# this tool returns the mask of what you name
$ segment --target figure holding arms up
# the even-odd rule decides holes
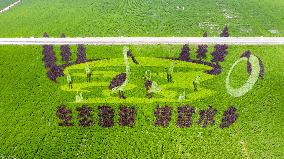
[[[87,82],[90,82],[91,80],[92,71],[91,70],[88,64],[87,63],[85,69],[87,78]]]
[[[167,78],[168,82],[173,82],[172,79],[172,75],[174,70],[174,66],[175,64],[176,63],[172,62],[168,70],[167,71]]]
[[[72,83],[73,83],[70,73],[68,71],[67,76],[67,80],[69,88],[70,89],[72,89],[73,88]]]
[[[201,76],[197,76],[193,82],[194,90],[195,92],[199,90],[197,88],[199,83],[200,77]]]

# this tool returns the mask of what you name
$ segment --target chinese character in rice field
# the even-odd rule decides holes
[[[190,127],[192,124],[192,115],[195,111],[195,108],[194,108],[190,106],[181,106],[183,107],[179,107],[178,110],[178,118],[176,123],[178,127],[182,128],[186,127]]]
[[[171,114],[172,108],[167,106],[165,107],[157,107],[154,113],[155,117],[156,117],[155,126],[159,126],[166,127],[168,126],[171,119]]]
[[[59,124],[59,126],[73,126],[73,123],[71,122],[72,118],[72,110],[68,109],[63,105],[61,105],[58,109],[56,113],[57,117],[62,121]]]
[[[215,123],[214,118],[213,118],[217,112],[217,109],[211,108],[213,107],[209,105],[207,110],[201,110],[199,113],[200,116],[197,122],[198,125],[202,123],[203,120],[203,126],[201,127],[205,128],[206,127],[208,123],[212,125],[216,124]]]
[[[128,126],[133,127],[135,123],[135,108],[133,107],[129,108],[131,107],[120,107],[119,118],[119,125],[122,126]]]
[[[237,120],[239,114],[236,113],[237,109],[234,107],[232,106],[230,107],[225,111],[223,115],[222,122],[220,125],[220,128],[223,128],[228,127],[232,124]]]
[[[93,109],[89,107],[85,106],[81,106],[83,107],[79,107],[75,110],[77,110],[79,114],[78,113],[79,126],[87,127],[92,126],[94,122],[93,119],[93,115],[91,114],[93,111]]]
[[[109,106],[102,106],[98,107],[99,111],[99,115],[98,113],[99,119],[99,125],[103,127],[113,127],[114,125],[114,110]]]

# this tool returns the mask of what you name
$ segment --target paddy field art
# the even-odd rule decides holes
[[[218,0],[207,1],[163,0],[152,1],[124,0],[118,1],[86,0],[82,1],[74,0],[0,0],[0,158],[217,158],[284,158],[283,114],[284,44],[284,16],[283,11],[284,3],[280,0],[259,0],[242,1],[230,0],[226,1]]]

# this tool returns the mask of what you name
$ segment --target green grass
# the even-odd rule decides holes
[[[157,101],[157,96],[152,100],[136,102],[136,98],[140,98],[145,95],[141,78],[146,68],[152,68],[156,64],[154,71],[163,72],[163,67],[168,67],[170,62],[166,60],[157,61],[156,57],[177,57],[181,49],[180,45],[143,45],[139,46],[129,46],[135,56],[143,61],[143,57],[149,61],[152,65],[141,68],[131,64],[134,72],[139,77],[133,77],[126,94],[130,99],[124,103],[106,89],[96,90],[101,83],[105,89],[113,76],[124,71],[124,67],[121,53],[123,46],[87,46],[87,59],[106,58],[106,60],[96,61],[93,66],[97,72],[95,78],[101,78],[100,83],[84,83],[83,64],[69,67],[75,79],[74,87],[82,91],[89,106],[94,109],[94,126],[87,128],[82,128],[78,126],[76,107],[82,105],[74,103],[76,91],[69,91],[66,87],[66,81],[65,77],[60,78],[57,84],[50,81],[46,76],[46,71],[42,62],[42,48],[38,46],[0,46],[0,157],[34,158],[164,158],[243,158],[248,155],[252,158],[283,158],[284,154],[283,139],[283,112],[284,46],[229,46],[229,53],[225,61],[221,63],[223,70],[222,74],[201,82],[200,86],[207,94],[206,98],[202,98],[197,94],[190,94],[189,101],[182,103],[165,100]],[[133,1],[129,0],[113,1],[71,0],[67,2],[63,0],[26,0],[13,9],[0,15],[0,37],[41,37],[44,31],[55,37],[59,37],[61,32],[65,32],[67,36],[181,36],[200,36],[207,30],[210,36],[218,36],[224,25],[228,25],[232,36],[284,36],[284,31],[283,25],[284,19],[282,12],[284,4],[282,0],[257,0],[243,1],[229,0],[224,2],[220,0],[208,1],[202,0],[193,2],[180,0],[172,1]],[[244,51],[249,49],[255,55],[262,59],[265,67],[265,80],[258,80],[251,91],[239,98],[232,97],[226,92],[225,80],[231,66]],[[177,127],[175,123],[178,115],[177,107],[183,104],[188,104],[195,107],[197,111],[193,116],[193,125],[189,128],[182,129]],[[129,106],[134,106],[137,111],[135,128],[122,127],[118,126],[118,114],[120,103]],[[115,110],[115,128],[105,129],[98,125],[97,107],[104,104],[112,106]],[[172,119],[168,128],[154,127],[154,109],[158,103],[162,106],[170,105],[173,109]],[[196,124],[199,110],[206,109],[209,104],[218,110],[215,117],[216,125],[204,129]],[[74,127],[66,128],[58,126],[58,120],[55,114],[59,104],[64,104],[73,111]],[[224,129],[219,128],[223,113],[232,104],[238,109],[239,117],[236,122],[228,128]],[[248,78],[245,68],[245,63],[239,63],[232,73],[230,82],[233,87],[241,86]],[[179,76],[173,78],[180,80],[205,69],[204,65],[196,65],[181,63],[188,72],[185,77]],[[181,93],[179,84],[172,88],[168,88],[168,96],[175,96]],[[162,72],[155,76],[161,83],[165,78]],[[76,58],[76,47],[72,46],[72,60]],[[195,58],[196,46],[190,46],[192,50],[191,58]],[[268,30],[278,30],[279,33],[273,34]],[[55,50],[59,59],[59,46]],[[95,95],[101,99],[95,102]],[[209,53],[214,49],[210,46]],[[211,60],[209,54],[206,60]],[[120,66],[114,66],[120,62]]]
[[[91,158],[104,157],[114,158],[137,157],[143,158],[147,157],[156,158],[166,157],[185,158],[189,157],[196,158],[242,158],[243,145],[239,141],[244,140],[250,158],[281,158],[283,154],[283,135],[282,131],[283,109],[281,105],[281,95],[283,88],[283,65],[280,64],[283,59],[284,48],[280,46],[231,46],[226,61],[222,63],[224,70],[222,74],[201,83],[202,87],[217,92],[213,96],[184,103],[194,106],[198,111],[206,108],[210,103],[219,110],[214,118],[216,122],[216,126],[210,126],[204,129],[194,123],[198,120],[198,113],[194,114],[192,127],[184,129],[176,127],[177,109],[181,104],[161,102],[161,106],[168,105],[172,106],[174,110],[169,128],[157,128],[153,124],[155,118],[153,114],[156,104],[152,103],[138,104],[129,104],[137,109],[136,123],[134,128],[119,127],[117,123],[119,103],[107,104],[115,108],[115,128],[107,129],[98,126],[97,107],[100,103],[89,104],[94,110],[95,125],[89,128],[81,128],[77,125],[70,128],[63,128],[58,126],[58,120],[55,114],[57,106],[64,102],[68,108],[73,109],[74,123],[78,123],[76,117],[76,104],[68,102],[74,101],[74,94],[60,89],[60,84],[56,84],[48,80],[45,75],[45,70],[41,60],[41,47],[2,46],[0,53],[1,70],[0,75],[1,84],[0,117],[0,151],[3,156],[14,156],[18,158],[68,158],[87,157]],[[241,98],[234,98],[227,94],[225,88],[225,78],[233,62],[237,60],[241,53],[248,49],[263,60],[266,72],[264,80],[259,80],[250,92]],[[160,50],[159,56],[177,56],[181,46],[161,46],[130,46],[134,54],[141,56],[156,57],[155,50]],[[106,58],[110,55],[114,58],[121,58],[122,47],[114,46],[87,46],[88,57]],[[231,105],[235,105],[240,115],[236,123],[226,129],[219,128],[223,112]],[[232,74],[231,83],[236,83],[235,79],[241,78],[246,72],[239,74]],[[241,68],[236,67],[236,70],[245,71]],[[64,77],[59,82],[66,82]],[[105,55],[106,50],[111,54]]]
[[[209,36],[218,36],[225,25],[228,25],[232,36],[284,36],[284,30],[283,25],[284,21],[284,16],[282,13],[284,5],[284,1],[280,0],[255,0],[245,1],[229,0],[224,2],[223,0],[198,0],[193,1],[177,0],[153,1],[123,0],[119,1],[113,0],[102,1],[84,0],[84,2],[76,0],[69,0],[67,4],[65,0],[51,0],[47,1],[37,0],[27,0],[4,14],[0,15],[1,24],[0,37],[41,37],[44,32],[48,32],[51,37],[59,37],[62,32],[71,37],[80,36],[85,37],[108,36],[202,36],[204,31],[208,31]]]

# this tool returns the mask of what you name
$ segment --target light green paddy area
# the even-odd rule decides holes
[[[282,66],[284,48],[280,46],[231,46],[226,60],[222,63],[223,72],[217,76],[206,75],[202,71],[208,69],[205,66],[182,62],[177,62],[174,72],[172,85],[167,83],[164,69],[173,61],[164,59],[157,59],[157,49],[160,56],[178,57],[181,46],[159,45],[161,46],[129,46],[141,65],[136,65],[130,61],[131,73],[129,77],[129,84],[125,89],[126,100],[119,99],[117,95],[110,92],[107,87],[114,76],[125,71],[122,56],[122,46],[87,46],[87,55],[88,59],[97,58],[108,58],[106,59],[89,63],[94,74],[90,83],[85,82],[84,64],[67,67],[74,81],[74,91],[67,88],[66,77],[60,77],[57,84],[51,81],[46,77],[46,71],[42,62],[41,47],[33,46],[0,46],[0,61],[1,67],[0,79],[1,83],[0,118],[0,151],[3,156],[15,156],[21,158],[70,158],[85,157],[89,158],[106,157],[112,158],[129,157],[148,157],[159,158],[163,157],[186,158],[190,156],[197,158],[215,158],[242,158],[246,150],[251,158],[278,158],[283,155],[283,130],[283,111],[281,94],[283,89],[283,64]],[[225,86],[225,80],[230,68],[243,52],[249,48],[252,53],[262,59],[265,67],[265,79],[257,81],[252,90],[240,98],[231,97],[227,92]],[[82,128],[78,125],[76,107],[83,105],[75,103],[76,90],[83,92],[84,104],[94,109],[94,125],[88,128]],[[175,123],[178,115],[177,108],[182,105],[190,105],[196,107],[196,112],[193,116],[193,125],[189,128],[178,128]],[[161,106],[170,106],[174,109],[169,127],[165,128],[155,127],[154,123],[155,117],[153,113],[158,103]],[[136,107],[135,127],[131,128],[118,126],[118,112],[121,105]],[[115,111],[115,126],[109,129],[103,128],[98,125],[99,120],[97,106],[110,105]],[[146,69],[152,69],[152,77],[163,89],[160,95],[155,95],[151,100],[145,97],[144,81],[142,77]],[[59,104],[64,104],[73,111],[73,117],[74,127],[64,128],[58,126],[58,120],[55,114]],[[195,123],[199,119],[198,111],[207,108],[208,104],[219,110],[215,116],[216,125],[203,128]],[[248,78],[246,70],[246,62],[237,64],[231,75],[230,82],[233,87],[240,87]],[[223,113],[230,105],[234,105],[240,115],[236,122],[228,128],[224,129],[219,128]],[[199,92],[194,92],[190,81],[198,74],[201,74],[200,88]],[[177,101],[178,96],[185,90],[186,94],[186,101]],[[147,64],[156,66],[149,66],[143,62],[154,58],[158,62]],[[102,67],[105,62],[109,65],[116,63],[121,63],[114,67]],[[196,46],[189,46],[193,49],[191,55],[193,59]],[[59,48],[55,46],[55,50],[58,56]],[[72,47],[73,52],[77,47]],[[241,140],[246,144],[240,144]],[[210,45],[210,50],[214,49]]]
[[[204,31],[207,31],[209,36],[219,36],[219,33],[225,25],[229,26],[231,36],[284,36],[284,15],[283,13],[284,1],[280,0],[252,0],[248,1],[228,0],[196,0],[192,1],[180,0],[158,0],[154,1],[150,0],[96,0],[86,0],[82,1],[74,0],[47,0],[23,0],[23,2],[4,14],[0,14],[0,37],[41,37],[44,31],[48,32],[52,37],[59,37],[62,31],[68,36],[74,37],[78,36],[87,37],[110,36],[187,36],[191,37],[196,36],[202,36]]]
[[[178,57],[182,45],[138,45],[129,47],[140,64],[136,65],[130,61],[131,72],[125,94],[128,98],[124,101],[107,89],[112,78],[125,70],[122,52],[124,46],[86,46],[87,58],[92,59],[102,58],[104,60],[94,61],[89,63],[93,73],[91,83],[86,82],[84,64],[67,67],[71,74],[74,88],[70,90],[67,86],[66,77],[60,77],[57,84],[51,81],[46,77],[46,70],[42,62],[42,46],[0,46],[0,157],[5,158],[158,158],[247,158],[283,158],[284,154],[283,119],[284,46],[229,46],[227,58],[221,63],[222,73],[216,77],[203,73],[207,66],[183,62],[177,62],[173,75],[173,83],[167,83],[165,69],[170,66],[171,60],[158,58],[162,57]],[[63,32],[72,37],[82,36],[201,36],[207,30],[210,36],[218,36],[224,25],[228,25],[232,36],[283,36],[284,18],[282,12],[284,3],[280,0],[223,1],[219,0],[207,1],[203,0],[197,1],[141,1],[122,0],[118,2],[113,0],[103,1],[84,0],[84,2],[76,0],[65,1],[65,0],[27,0],[0,16],[0,37],[40,37],[44,32],[48,32],[50,36],[57,37]],[[238,60],[241,54],[248,49],[263,61],[265,69],[264,80],[258,80],[250,92],[239,98],[232,97],[226,92],[225,81],[226,77],[233,63]],[[180,128],[176,126],[178,114],[178,106],[189,105],[195,107],[197,112],[193,114],[193,125],[188,128]],[[169,127],[163,128],[154,126],[155,117],[154,110],[158,104],[162,106],[171,106],[173,110]],[[135,124],[133,128],[118,126],[119,106],[134,106],[136,110]],[[94,125],[87,128],[79,127],[78,123],[76,107],[84,104],[94,109]],[[115,112],[115,124],[113,128],[106,129],[99,126],[98,107],[103,105],[111,106]],[[232,87],[237,88],[243,85],[249,77],[246,71],[246,62],[240,62],[234,69],[230,77],[230,83]],[[210,104],[219,111],[214,117],[216,124],[205,128],[196,124],[200,110],[206,109]],[[75,126],[66,128],[58,126],[59,119],[55,116],[57,108],[61,103],[73,111],[72,115]],[[147,69],[152,70],[152,79],[162,88],[160,93],[154,95],[152,99],[146,99],[143,75]],[[223,129],[219,128],[224,111],[231,105],[235,106],[239,115],[237,121],[228,128]],[[198,92],[193,91],[192,81],[197,75],[201,76]],[[75,104],[75,96],[78,91],[83,93],[84,103],[80,104]],[[59,46],[55,46],[57,65],[61,64],[60,59]],[[198,46],[190,45],[192,59],[196,59],[195,52]],[[186,94],[186,101],[177,101],[178,97],[184,90]],[[76,59],[76,46],[72,46],[72,61]],[[213,46],[209,46],[209,53],[213,52]],[[208,54],[206,60],[213,58]]]
[[[199,88],[200,92],[193,92],[193,82],[197,76],[201,76],[200,82],[205,81],[214,77],[214,76],[203,73],[207,69],[213,69],[211,67],[185,62],[180,62],[173,60],[149,57],[137,57],[139,64],[137,65],[132,62],[130,65],[131,69],[131,73],[128,77],[128,82],[125,88],[125,95],[130,97],[125,100],[121,100],[112,96],[111,90],[109,90],[110,81],[117,75],[124,71],[124,58],[117,58],[109,60],[103,60],[76,65],[74,65],[65,69],[65,73],[69,73],[73,81],[72,90],[66,82],[61,86],[61,90],[73,92],[91,92],[92,96],[87,96],[87,99],[82,102],[85,103],[127,103],[134,104],[138,103],[143,104],[143,103],[170,102],[179,102],[192,101],[201,98],[207,97],[215,93],[213,91],[208,89]],[[145,99],[146,93],[144,86],[145,81],[144,74],[147,70],[151,70],[151,80],[157,82],[161,91],[155,94],[160,97],[152,99]],[[166,73],[172,62],[177,64],[174,65],[174,73],[172,73],[173,82],[168,82]],[[92,71],[92,82],[86,82],[86,77],[85,68],[88,64]],[[179,101],[178,97],[185,92],[186,100]]]

